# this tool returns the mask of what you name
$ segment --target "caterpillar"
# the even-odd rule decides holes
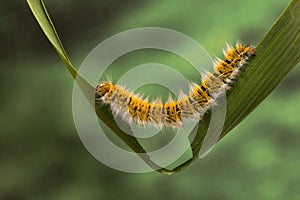
[[[161,128],[163,125],[175,128],[182,128],[184,121],[192,119],[197,120],[201,120],[203,115],[214,103],[214,101],[223,89],[228,90],[230,89],[230,85],[236,78],[248,60],[256,54],[256,49],[252,46],[248,45],[244,46],[241,43],[237,42],[235,48],[227,44],[227,51],[223,50],[224,60],[217,58],[214,62],[214,73],[207,72],[206,74],[202,75],[202,84],[200,85],[194,83],[190,84],[190,91],[186,94],[180,94],[178,100],[173,100],[170,96],[168,101],[163,104],[160,98],[158,98],[151,102],[139,95],[135,95],[126,88],[118,85],[114,85],[111,81],[100,82],[96,87],[96,98],[105,104],[109,104],[112,111],[120,116],[129,123],[133,122],[141,126],[152,125],[156,127]]]

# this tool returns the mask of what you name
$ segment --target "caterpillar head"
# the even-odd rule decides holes
[[[114,89],[114,85],[110,82],[102,82],[98,84],[96,88],[96,93],[99,99],[104,100],[102,101],[107,101],[111,100],[112,94]]]

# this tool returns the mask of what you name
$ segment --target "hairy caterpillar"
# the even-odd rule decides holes
[[[227,50],[223,52],[224,54],[224,60],[218,59],[214,62],[214,73],[209,73],[209,72],[202,76],[202,84],[201,86],[194,83],[190,85],[190,90],[188,94],[180,94],[178,100],[173,100],[170,96],[168,101],[163,104],[159,97],[151,102],[141,97],[130,92],[124,87],[116,85],[109,81],[99,83],[96,88],[96,94],[99,100],[106,104],[109,104],[112,111],[117,114],[121,115],[125,121],[129,123],[133,122],[143,126],[146,125],[152,125],[157,127],[161,127],[164,125],[174,127],[182,127],[185,120],[193,119],[200,120],[205,112],[213,105],[214,100],[218,95],[222,88],[228,90],[230,89],[230,83],[235,80],[241,69],[249,59],[255,55],[256,51],[254,47],[248,45],[244,46],[238,42],[234,48],[228,45]]]

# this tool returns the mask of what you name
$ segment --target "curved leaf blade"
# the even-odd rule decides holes
[[[257,46],[257,56],[250,62],[245,71],[227,95],[227,114],[225,124],[220,139],[224,136],[237,125],[253,111],[275,88],[285,77],[290,70],[300,61],[300,0],[292,0],[290,3],[272,27]],[[161,173],[172,174],[180,171],[187,167],[192,161],[197,159],[204,138],[210,121],[210,112],[206,113],[198,129],[197,134],[191,145],[193,157],[182,164],[171,170],[161,168],[151,161],[143,148],[139,143],[136,138],[128,135],[118,128],[114,121],[111,113],[107,106],[101,106],[97,103],[95,110],[99,118],[121,139],[136,153],[145,153],[140,155],[145,162],[154,169]],[[42,0],[26,0],[43,31],[63,61],[73,77],[77,82],[89,102],[93,105],[93,96],[95,89],[89,82],[79,75],[77,71],[72,65],[63,47],[53,24],[49,16]]]

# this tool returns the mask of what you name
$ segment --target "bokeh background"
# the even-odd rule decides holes
[[[81,142],[75,129],[72,116],[71,101],[73,80],[38,26],[25,1],[15,1],[3,0],[0,9],[1,72],[0,77],[1,98],[0,125],[0,200],[52,199],[61,200],[100,199],[228,199],[299,199],[300,167],[300,125],[299,121],[300,105],[300,67],[295,67],[282,83],[254,112],[229,134],[218,143],[213,151],[204,159],[196,161],[185,170],[172,176],[162,175],[154,172],[146,174],[128,174],[106,167],[91,156]],[[237,40],[257,44],[274,22],[289,1],[285,0],[256,0],[248,1],[232,0],[228,1],[218,0],[163,0],[126,0],[122,1],[112,0],[76,0],[46,0],[46,5],[61,38],[75,66],[79,66],[89,51],[100,42],[112,35],[131,28],[147,26],[157,26],[174,29],[190,36],[201,43],[211,55],[221,56],[221,50],[227,42],[233,43]],[[145,63],[151,61],[146,55]],[[123,64],[128,63],[125,58]]]

